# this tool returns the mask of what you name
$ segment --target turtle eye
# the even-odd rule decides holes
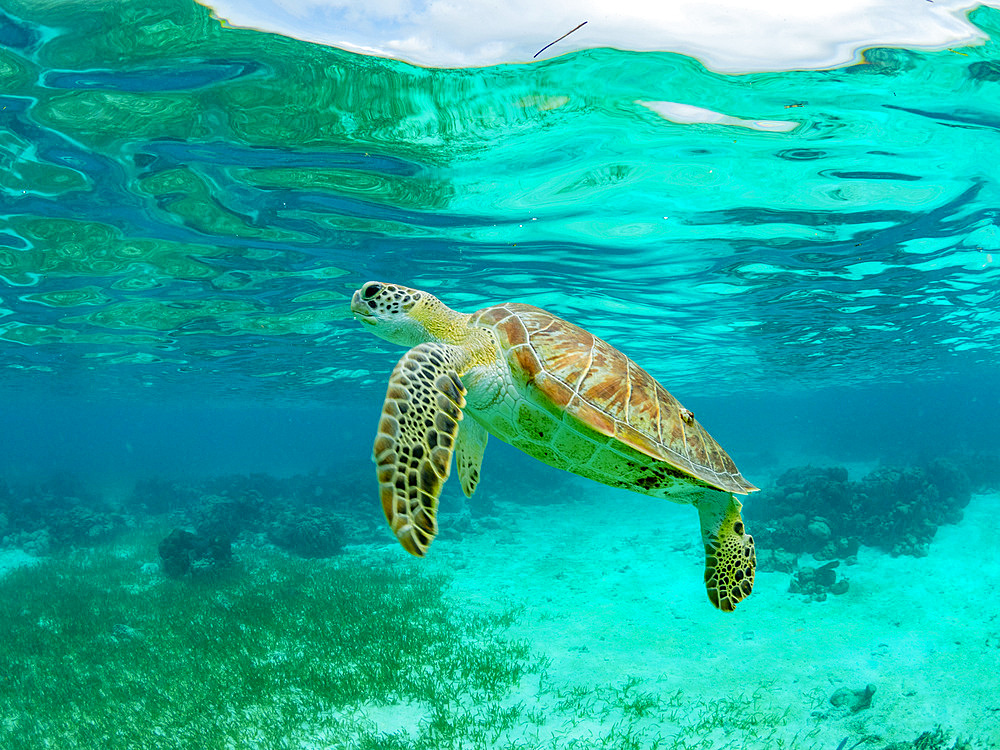
[[[368,301],[374,299],[380,292],[382,288],[381,285],[375,282],[370,282],[363,287],[361,291],[362,300]]]

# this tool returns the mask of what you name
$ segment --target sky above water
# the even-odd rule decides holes
[[[739,0],[675,0],[671,2],[644,0],[545,0],[471,1],[458,3],[429,0],[378,0],[362,3],[347,0],[205,0],[227,23],[285,34],[302,39],[436,67],[471,66],[530,61],[547,44],[572,31],[570,35],[538,56],[542,59],[582,49],[609,47],[625,50],[670,51],[697,57],[710,69],[729,73],[835,67],[856,60],[861,50],[873,46],[939,49],[982,41],[985,35],[965,18],[969,10],[981,4],[959,0],[845,0],[841,2],[803,2],[799,0],[765,0],[750,3]]]

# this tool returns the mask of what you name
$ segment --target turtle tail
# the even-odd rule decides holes
[[[706,552],[705,582],[708,595],[713,605],[723,611],[732,612],[736,605],[751,593],[755,576],[756,558],[753,537],[747,533],[740,513],[742,505],[733,495],[720,492],[706,493],[697,503],[701,524],[702,537]]]

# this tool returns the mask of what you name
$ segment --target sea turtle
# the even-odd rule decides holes
[[[452,310],[431,294],[392,283],[369,281],[354,293],[350,307],[356,318],[380,338],[409,347],[391,374],[373,451],[384,512],[398,540],[409,553],[423,557],[437,531],[436,510],[454,453],[463,492],[473,495],[489,433],[543,462],[605,484],[693,505],[698,509],[706,555],[705,581],[710,601],[721,610],[730,611],[752,591],[756,561],[753,537],[746,533],[734,493],[745,494],[758,489],[743,478],[731,459],[686,410],[649,374],[609,344],[578,327],[534,306],[512,303],[489,306],[469,315]]]

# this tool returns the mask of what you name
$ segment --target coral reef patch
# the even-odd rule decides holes
[[[164,569],[171,575],[187,575],[193,566],[218,562],[226,549],[241,538],[270,543],[301,557],[328,557],[338,554],[344,545],[385,540],[376,501],[366,505],[351,501],[358,494],[343,476],[319,473],[281,478],[263,474],[221,476],[195,481],[175,481],[152,477],[137,481],[132,492],[117,504],[110,503],[75,479],[64,477],[35,485],[11,486],[0,480],[0,544],[41,556],[67,549],[94,547],[151,518],[161,518],[178,529],[160,545]]]
[[[59,476],[32,486],[12,486],[0,481],[0,543],[4,546],[21,548],[33,555],[47,555],[54,549],[87,546],[110,540],[125,529],[134,526],[134,517],[126,508],[107,502],[76,479],[68,476]]]
[[[849,581],[845,578],[837,578],[836,568],[840,565],[837,559],[818,567],[803,566],[795,571],[789,586],[789,592],[801,594],[811,601],[824,601],[828,594],[839,595],[846,593],[849,588]]]
[[[810,554],[819,560],[852,560],[861,544],[880,549],[894,555],[925,556],[939,525],[958,523],[973,491],[987,488],[994,478],[985,470],[973,480],[964,468],[966,462],[948,458],[936,458],[923,465],[898,467],[884,466],[875,469],[858,481],[850,481],[846,468],[802,466],[787,470],[767,489],[746,506],[745,517],[753,525],[761,566],[766,569],[791,571],[798,554]]]
[[[392,541],[392,537],[379,508],[372,475],[367,470],[362,473],[320,472],[283,477],[260,473],[225,475],[193,480],[175,480],[157,477],[138,479],[131,492],[113,504],[70,476],[37,485],[9,486],[0,479],[0,546],[16,547],[38,557],[73,548],[92,547],[157,518],[163,527],[184,529],[200,540],[215,540],[220,544],[270,544],[303,558],[326,558],[340,554],[345,546]],[[441,533],[454,538],[496,526],[494,496],[481,489],[475,501],[469,501],[441,516]],[[179,557],[175,565],[184,567]]]
[[[323,558],[337,555],[343,546],[344,532],[344,517],[321,507],[311,506],[289,506],[275,514],[267,529],[267,538],[277,546],[305,558]]]
[[[158,550],[161,561],[161,568],[166,575],[172,578],[180,578],[190,575],[195,575],[216,572],[232,563],[232,550],[230,541],[222,537],[209,537],[193,533],[183,529],[175,529],[159,543]]]

